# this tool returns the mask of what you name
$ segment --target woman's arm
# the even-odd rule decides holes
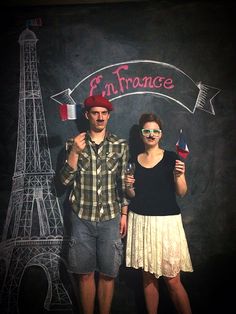
[[[185,176],[185,163],[179,160],[176,160],[174,171],[174,178],[176,190],[176,194],[179,196],[183,197],[186,194],[187,190],[187,184]]]
[[[126,175],[125,178],[125,187],[126,193],[129,198],[131,198],[135,197],[135,191],[133,185],[135,181],[134,176],[132,175]]]

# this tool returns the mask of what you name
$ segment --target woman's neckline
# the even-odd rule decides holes
[[[162,158],[156,163],[152,166],[151,167],[147,167],[143,165],[142,165],[138,159],[139,154],[137,157],[137,163],[143,168],[148,169],[152,169],[158,165],[163,161],[165,153],[165,150],[163,150]]]

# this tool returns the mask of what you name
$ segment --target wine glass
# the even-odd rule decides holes
[[[126,167],[125,174],[128,175],[134,175],[135,169],[135,163],[133,162],[128,162]],[[126,186],[127,188],[131,188],[134,186],[131,184],[127,184]]]

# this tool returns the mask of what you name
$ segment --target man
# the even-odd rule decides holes
[[[112,301],[114,286],[114,279],[118,273],[119,267],[122,261],[123,249],[121,238],[126,235],[127,227],[127,201],[125,197],[125,185],[124,181],[126,164],[128,159],[128,146],[126,140],[120,139],[106,130],[112,107],[112,103],[104,97],[98,95],[88,97],[84,102],[85,116],[89,123],[89,131],[81,133],[67,143],[68,157],[61,171],[61,180],[64,185],[73,185],[70,197],[72,208],[71,237],[72,239],[68,256],[68,271],[74,274],[74,277],[79,284],[80,298],[84,314],[92,314],[94,310],[94,300],[97,291],[100,314],[109,314]],[[97,289],[94,276],[95,270],[99,273]]]

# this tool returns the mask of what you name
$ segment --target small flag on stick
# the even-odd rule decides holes
[[[184,159],[187,158],[188,154],[189,154],[189,150],[187,144],[184,139],[182,129],[181,129],[179,134],[179,138],[176,144],[176,147],[177,153],[180,157]]]
[[[26,21],[26,27],[33,26],[42,26],[42,20],[39,16],[39,18],[35,18],[27,20]]]
[[[76,104],[61,104],[59,107],[59,111],[60,117],[62,121],[72,120],[76,120],[79,116],[82,110],[80,105]]]

